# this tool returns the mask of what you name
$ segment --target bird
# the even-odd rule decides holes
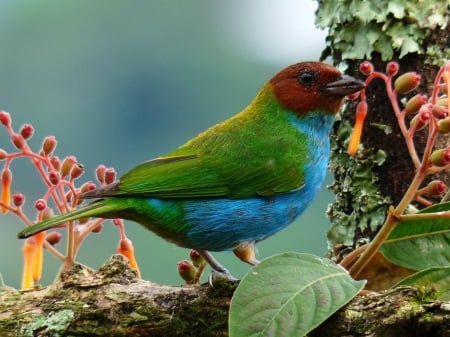
[[[212,256],[211,252],[232,251],[241,260],[251,265],[259,264],[255,254],[255,244],[270,237],[296,220],[309,205],[318,192],[324,180],[330,155],[330,135],[335,116],[339,111],[347,95],[360,91],[365,86],[362,81],[342,74],[337,68],[323,62],[301,62],[286,67],[266,82],[248,106],[236,115],[207,129],[173,151],[138,165],[127,172],[114,183],[80,194],[79,199],[96,199],[88,204],[25,228],[17,236],[22,239],[66,222],[88,217],[128,219],[140,224],[162,238],[179,246],[196,250],[216,273],[232,279],[231,273]]]

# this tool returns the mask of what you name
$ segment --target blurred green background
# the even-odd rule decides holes
[[[37,131],[30,143],[34,149],[38,149],[44,136],[53,134],[59,141],[56,153],[60,158],[73,153],[87,169],[82,181],[90,180],[98,163],[114,167],[121,174],[137,164],[173,149],[209,126],[233,115],[247,105],[265,81],[284,66],[304,60],[317,60],[324,45],[324,33],[314,28],[314,12],[318,2],[310,0],[248,1],[231,0],[219,2],[204,0],[182,1],[60,0],[2,0],[0,4],[0,109],[10,111],[16,130],[24,123],[31,123]],[[297,222],[275,236],[259,244],[259,259],[285,251],[299,251],[323,255],[326,250],[325,232],[329,224],[324,214],[332,195],[324,189],[313,205]],[[133,241],[144,279],[166,284],[182,284],[176,273],[176,262],[187,258],[190,251],[173,246],[133,223],[127,223],[127,234]],[[0,272],[8,285],[19,287],[21,274],[21,242],[15,236],[23,225],[13,215],[0,215]],[[96,268],[115,252],[118,241],[118,231],[108,222],[102,233],[90,235],[78,255],[79,261]],[[45,189],[27,160],[13,162],[13,191],[21,191],[27,195],[27,213],[33,218],[32,205]],[[214,254],[236,277],[241,277],[250,267],[236,259],[231,252]],[[59,265],[54,257],[46,254],[43,285],[53,281]],[[0,130],[0,148],[11,150],[10,141],[4,131]]]

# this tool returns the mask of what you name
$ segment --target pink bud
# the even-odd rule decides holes
[[[359,67],[360,72],[365,75],[368,76],[373,73],[374,69],[373,64],[368,61],[365,61],[361,63]]]
[[[103,164],[97,166],[95,173],[96,171],[96,175],[97,179],[100,183],[104,183],[105,181],[105,175],[106,169],[105,165],[101,165]]]
[[[438,196],[446,192],[447,190],[447,185],[443,182],[439,180],[433,180],[435,181],[431,181],[428,185],[429,195],[434,195]]]
[[[15,146],[19,149],[22,149],[25,144],[25,140],[23,136],[20,134],[14,134],[12,137],[12,141]]]
[[[47,206],[47,204],[45,200],[43,199],[38,199],[37,201],[36,199],[35,205],[34,205],[37,210],[39,211],[43,211]]]
[[[34,127],[30,124],[24,124],[21,129],[20,132],[20,133],[24,139],[28,139],[31,138],[34,132]]]
[[[83,193],[94,190],[96,189],[96,185],[92,182],[88,182],[84,183],[81,187],[80,192]]]
[[[417,131],[425,127],[428,123],[431,118],[432,115],[430,110],[428,106],[423,105],[420,110],[418,114],[410,121],[410,127],[412,128],[414,127],[416,132]]]
[[[59,171],[61,167],[61,163],[59,159],[60,158],[56,156],[52,156],[50,159],[50,161],[54,169]]]
[[[206,264],[206,262],[202,256],[195,250],[191,250],[190,253],[190,258],[192,261],[195,267],[198,267],[202,265]]]
[[[386,73],[390,76],[395,76],[398,72],[399,68],[399,64],[396,62],[393,61],[388,63],[386,69]]]
[[[9,113],[5,111],[0,111],[0,123],[4,125],[5,126],[9,127],[11,124],[11,118]]]
[[[105,182],[106,184],[110,184],[114,182],[116,177],[116,173],[114,169],[115,168],[107,168],[105,172]]]
[[[25,198],[25,196],[21,193],[16,193],[12,196],[13,202],[13,203],[16,207],[20,207],[24,204]]]
[[[54,170],[53,170],[48,173],[48,177],[51,183],[54,185],[58,184],[60,180],[60,175],[58,171]]]

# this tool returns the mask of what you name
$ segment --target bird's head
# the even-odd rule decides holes
[[[282,70],[273,77],[269,82],[275,95],[282,106],[301,115],[313,111],[318,111],[336,114],[339,110],[345,96],[358,91],[364,88],[365,84],[361,81],[349,76],[342,75],[340,71],[331,65],[319,62],[302,62],[290,66]]]

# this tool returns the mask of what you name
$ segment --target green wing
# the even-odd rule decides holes
[[[303,164],[312,158],[306,158],[308,152],[302,136],[297,129],[285,121],[286,113],[272,113],[273,120],[260,120],[239,116],[217,125],[204,132],[178,149],[165,156],[144,163],[127,172],[113,188],[106,187],[87,197],[120,196],[118,195],[170,198],[220,197],[241,198],[256,196],[269,196],[301,188],[304,183]]]

